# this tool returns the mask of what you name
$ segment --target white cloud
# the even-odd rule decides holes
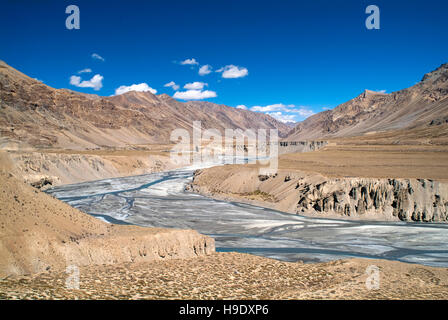
[[[228,65],[216,71],[217,72],[222,72],[222,77],[225,78],[240,78],[244,77],[248,75],[248,69],[246,68],[233,65]]]
[[[128,86],[121,86],[115,90],[115,95],[119,95],[130,91],[147,92],[148,91],[152,93],[152,94],[156,94],[157,92],[158,91],[148,86],[149,85],[145,83],[141,83],[139,84],[135,84]]]
[[[170,82],[164,85],[164,87],[170,87],[174,90],[176,91],[181,87],[178,85],[173,81]]]
[[[289,105],[285,105],[280,103],[276,104],[264,106],[255,106],[250,108],[251,111],[260,112],[267,114],[283,122],[296,122],[304,119],[316,113],[307,107],[301,106]]]
[[[244,105],[240,105],[236,106],[237,109],[241,109],[245,110],[249,109]]]
[[[266,114],[284,123],[292,122],[296,122],[295,115],[289,115],[283,114],[280,112],[271,112],[273,113],[268,113]]]
[[[255,106],[251,108],[251,111],[261,112],[266,113],[264,112],[280,111],[284,111],[288,109],[288,106],[287,106],[283,104],[272,104],[274,105],[262,106]],[[294,107],[292,104],[291,107]]]
[[[102,87],[102,81],[104,77],[98,74],[96,74],[89,80],[87,80],[81,81],[81,77],[77,76],[74,75],[70,77],[70,84],[78,87],[87,88],[92,88],[96,91],[100,90]]]
[[[78,74],[86,73],[90,73],[93,71],[89,68],[85,68],[85,69],[78,71]]]
[[[193,58],[191,59],[187,59],[181,62],[181,65],[196,65],[200,64],[195,60],[197,59]]]
[[[288,112],[296,113],[300,115],[302,117],[306,118],[315,114],[315,112],[311,110],[304,107],[301,107],[298,109],[289,110]]]
[[[96,53],[94,53],[90,56],[94,59],[99,60],[104,62],[106,60],[98,54]]]
[[[194,82],[192,83],[187,83],[184,87],[185,89],[190,90],[202,90],[205,86],[209,86],[208,85],[207,83],[199,82]]]
[[[199,100],[216,97],[217,96],[216,92],[207,90],[204,91],[200,90],[189,90],[181,92],[179,91],[174,94],[174,98],[184,100]]]
[[[202,76],[209,74],[212,72],[212,67],[209,65],[203,65],[205,66],[201,66],[199,70],[198,74]]]

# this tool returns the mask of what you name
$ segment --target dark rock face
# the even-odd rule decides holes
[[[369,212],[376,212],[393,216],[405,221],[440,222],[448,221],[448,188],[446,184],[425,179],[379,179],[355,178],[353,179],[331,179],[319,184],[303,183],[298,183],[296,189],[301,193],[297,205],[297,213],[313,211],[317,214],[322,213],[336,213],[343,216],[363,215]]]
[[[38,189],[43,189],[46,187],[52,186],[53,184],[53,182],[51,178],[45,177],[43,178],[42,178],[38,181],[33,182],[29,183],[32,184],[30,185]]]
[[[309,152],[318,150],[322,148],[328,144],[328,142],[326,141],[281,141],[283,142],[279,142],[278,151],[279,154],[293,153],[300,152]]]

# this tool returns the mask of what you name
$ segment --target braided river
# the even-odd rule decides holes
[[[217,252],[235,251],[253,254],[286,261],[321,262],[353,257],[387,259],[427,265],[448,267],[448,224],[434,224],[399,222],[377,222],[329,219],[289,214],[248,204],[216,200],[184,190],[186,184],[192,180],[194,171],[198,166],[169,171],[128,177],[107,179],[55,187],[46,192],[84,212],[110,223],[170,228],[192,229],[215,238]]]

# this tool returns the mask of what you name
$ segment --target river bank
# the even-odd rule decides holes
[[[240,202],[216,200],[193,192],[185,191],[185,187],[193,179],[194,168],[130,177],[116,178],[56,187],[46,191],[51,195],[82,211],[114,223],[120,221],[141,226],[164,228],[194,229],[215,239],[217,251],[249,253],[285,261],[296,261],[300,260],[310,263],[323,262],[354,257],[363,258],[396,260],[435,266],[448,267],[448,224],[439,224],[331,219],[290,214]]]
[[[146,145],[144,146],[134,146],[130,149],[118,149],[114,148],[90,150],[44,149],[16,150],[1,151],[0,156],[10,163],[8,171],[28,184],[45,189],[54,186],[118,177],[130,176],[169,170],[180,167],[171,161],[169,152],[172,145]]]
[[[0,277],[39,273],[50,270],[63,270],[69,266],[102,265],[126,262],[137,262],[164,259],[186,258],[214,253],[214,240],[193,230],[183,230],[171,228],[146,228],[138,226],[112,224],[101,221],[62,202],[24,183],[5,170],[6,164],[0,170]]]
[[[448,153],[445,146],[374,146],[341,145],[328,146],[321,150],[310,153],[301,153],[282,155],[279,159],[279,170],[274,174],[261,174],[260,165],[229,165],[204,169],[196,171],[193,182],[186,187],[189,190],[219,199],[253,204],[289,213],[317,217],[357,220],[435,222],[448,222]]]
[[[7,189],[1,201],[9,206],[0,211],[2,218],[2,252],[13,244],[17,248],[12,251],[15,255],[25,254],[22,258],[40,262],[38,270],[29,269],[24,275],[10,274],[0,279],[0,299],[7,299],[446,299],[448,283],[448,268],[433,267],[378,259],[348,259],[316,263],[287,262],[241,253],[213,253],[209,237],[202,236],[193,231],[178,231],[179,237],[172,238],[173,230],[125,226],[122,232],[110,230],[122,227],[108,225],[30,187],[9,176],[0,185]],[[159,182],[142,189],[147,203],[152,192],[158,198],[163,193],[183,192],[183,185],[173,177],[165,180],[154,177]],[[115,194],[122,189],[125,196],[140,191],[129,183],[139,183],[139,178],[149,186],[148,176],[128,177],[126,188],[117,182],[98,181],[93,188],[109,186],[109,193],[103,192],[101,197]],[[179,211],[159,210],[160,205],[155,208],[158,219],[148,216],[149,221],[173,223],[172,215],[186,214],[189,210]],[[303,231],[316,229],[318,225],[323,223],[328,235],[336,221],[311,220],[300,228],[304,240]],[[259,210],[247,218],[247,222],[255,223],[250,230],[250,234],[266,227],[260,219],[263,212]],[[98,198],[98,193],[90,194],[91,198],[85,196],[92,192],[81,185],[71,185],[71,192],[77,191],[78,200]],[[79,287],[71,287],[66,284],[74,274],[64,268],[68,262],[76,265],[79,277]],[[224,214],[230,210],[221,204],[220,210],[213,209],[222,215],[214,220],[218,228],[229,224],[228,216]],[[64,249],[59,253],[72,253],[70,262],[54,253],[56,248]],[[315,234],[310,234],[314,247],[321,247]],[[289,227],[286,231],[294,234],[290,218],[284,222]],[[203,197],[185,192],[184,196],[196,198],[200,201]],[[191,223],[201,219],[196,215],[185,219]],[[199,241],[197,245],[185,238],[185,234]],[[128,215],[127,221],[136,222],[136,215]],[[237,216],[238,225],[247,226],[244,220]],[[186,197],[177,200],[185,209]],[[229,235],[227,243],[235,242],[235,235]],[[267,240],[268,237],[255,236],[246,238]],[[83,256],[82,252],[90,246],[93,250]],[[201,207],[210,208],[210,199]],[[2,255],[1,262],[6,263],[10,260]],[[41,255],[35,253],[46,249],[51,249]],[[370,250],[367,242],[361,251]],[[173,204],[173,199],[167,197],[165,202]],[[280,219],[286,219],[287,215],[279,215]],[[273,228],[266,232],[272,236]],[[87,259],[93,259],[92,263],[85,263]],[[99,209],[92,202],[93,210]],[[110,208],[106,206],[102,208],[107,212]],[[328,243],[332,248],[338,244]],[[195,212],[195,206],[188,208]],[[369,232],[364,228],[364,235]],[[275,242],[281,240],[274,237]]]
[[[299,217],[255,207],[217,201],[184,190],[184,185],[192,179],[193,169],[103,180],[57,187],[50,190],[50,194],[87,213],[113,217],[127,223],[148,227],[194,229],[212,236],[220,249],[250,252],[252,248],[264,257],[232,252],[207,253],[204,246],[189,245],[182,237],[171,241],[160,239],[159,244],[174,250],[155,249],[156,258],[145,262],[143,251],[121,250],[123,241],[131,248],[139,248],[138,243],[152,245],[157,237],[130,239],[135,235],[128,230],[117,237],[105,238],[103,245],[125,258],[112,261],[109,253],[102,255],[111,264],[81,263],[79,267],[80,282],[79,289],[66,288],[67,273],[64,260],[56,259],[60,264],[47,269],[46,265],[35,273],[9,276],[0,280],[0,297],[6,299],[403,299],[446,299],[448,268],[427,266],[373,258],[382,257],[389,259],[441,265],[446,261],[446,231],[442,226],[387,224],[371,224]],[[7,196],[1,203],[11,202],[25,213],[32,215],[31,205],[35,208],[43,206],[41,212],[55,213],[59,211],[75,210],[48,196],[38,200],[39,206],[30,204],[20,196]],[[112,227],[78,211],[73,219],[86,219],[89,232],[83,232],[70,245],[76,248],[85,241],[102,237],[103,229],[92,232],[90,226],[100,224],[104,230]],[[24,236],[41,232],[52,248],[61,239],[48,237],[55,232],[50,228],[34,227],[31,223]],[[372,265],[379,270],[379,286],[371,289],[365,284]],[[182,244],[188,247],[186,255],[169,255]],[[35,194],[32,188],[23,184],[19,188],[10,183],[1,183],[12,190],[23,188]],[[141,228],[141,234],[157,229]],[[193,231],[189,230],[201,239],[210,239]],[[371,259],[347,258],[367,255]],[[280,256],[295,262],[280,261]],[[7,219],[2,224],[10,223],[15,219]],[[16,227],[7,228],[17,232],[20,228]],[[98,250],[94,249],[91,254],[94,258]],[[55,219],[47,217],[47,224]],[[199,248],[204,254],[197,254]],[[31,259],[36,255],[27,254]],[[307,263],[297,262],[305,259]]]

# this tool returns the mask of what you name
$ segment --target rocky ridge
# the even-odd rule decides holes
[[[185,129],[191,133],[193,121],[201,121],[204,129],[212,128],[222,131],[227,128],[232,129],[278,129],[281,136],[285,135],[291,128],[267,115],[206,102],[180,102],[166,95],[155,95],[149,92],[138,92],[132,91],[118,96],[106,97],[79,93],[64,89],[54,89],[36,80],[31,78],[0,61],[0,145],[18,144],[23,147],[46,148],[50,147],[78,149],[117,147],[128,147],[132,145],[155,143],[169,143],[171,132],[175,129]]]
[[[427,128],[438,125],[447,125],[448,113],[448,64],[444,64],[435,70],[425,75],[421,81],[412,87],[388,94],[366,90],[357,97],[332,109],[314,115],[299,123],[288,135],[287,140],[324,139],[357,136],[381,132],[406,129]]]

